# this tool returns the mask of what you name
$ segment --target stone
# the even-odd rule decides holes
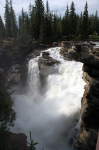
[[[8,147],[9,149],[13,149],[14,150],[14,149],[23,150],[28,150],[27,145],[27,136],[25,134],[21,133],[17,134],[13,133],[11,133],[9,140],[8,144],[9,142]]]

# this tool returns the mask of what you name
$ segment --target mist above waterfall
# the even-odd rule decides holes
[[[37,146],[37,150],[42,150],[44,147],[44,150],[71,150],[72,148],[69,144],[69,140],[72,136],[75,128],[79,128],[80,112],[81,102],[81,98],[83,95],[84,87],[84,83],[82,79],[82,63],[73,61],[68,61],[63,59],[59,53],[60,49],[61,48],[49,48],[51,49],[46,50],[50,52],[50,56],[62,62],[58,65],[57,65],[53,67],[58,69],[57,73],[51,74],[47,77],[47,81],[44,93],[40,93],[40,87],[41,89],[39,74],[38,63],[38,59],[39,57],[33,59],[29,61],[28,77],[28,81],[27,86],[28,90],[26,94],[22,95],[22,94],[18,95],[18,94],[14,95],[15,97],[15,104],[14,109],[16,112],[16,119],[14,128],[11,130],[17,133],[23,132],[24,133],[29,137],[29,130],[30,131],[31,131],[34,141],[39,143]]]

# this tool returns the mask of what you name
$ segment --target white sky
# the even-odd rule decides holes
[[[86,0],[48,0],[51,12],[53,10],[55,13],[60,14],[63,16],[65,12],[67,4],[67,2],[70,8],[70,6],[72,1],[73,1],[75,5],[76,13],[78,13],[78,14],[82,11],[83,11],[85,6]],[[21,12],[23,6],[24,11],[28,11],[28,7],[31,1],[31,5],[32,3],[33,5],[35,0],[12,0],[13,2],[13,6],[16,16],[18,16]],[[95,14],[96,10],[98,11],[98,17],[99,15],[99,0],[87,0],[88,4],[88,10],[89,14]],[[5,0],[0,0],[0,14],[3,19],[4,16],[4,10],[5,4]],[[46,0],[43,0],[45,6],[46,3]]]

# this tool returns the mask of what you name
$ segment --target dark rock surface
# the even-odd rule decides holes
[[[62,56],[63,54],[64,59],[74,60],[77,61],[81,61],[83,55],[87,56],[85,55],[90,53],[89,52],[94,48],[88,43],[80,42],[79,43],[75,42],[71,42],[73,41],[69,42],[64,41],[61,43],[61,47],[62,47],[60,52],[61,54]]]
[[[46,77],[50,74],[53,74],[57,72],[57,71],[54,66],[55,64],[59,64],[60,62],[54,59],[49,56],[50,55],[49,52],[43,52],[42,57],[40,57],[38,63],[40,72],[40,76],[41,86],[43,87],[44,86],[46,81]]]
[[[8,144],[8,148],[12,150],[12,149],[15,150],[28,150],[27,145],[27,136],[25,134],[21,133],[17,134],[15,133],[11,133]]]
[[[40,76],[41,75],[45,77],[46,77],[50,74],[54,73],[56,71],[53,69],[53,65],[57,64],[61,63],[60,62],[56,60],[49,56],[49,52],[43,52],[42,57],[40,57],[38,63],[40,72]]]
[[[41,50],[43,50],[47,47],[46,46],[42,46],[41,44],[41,46],[37,44],[38,45],[19,45],[16,43],[12,45],[9,44],[11,43],[7,43],[7,44],[0,45],[0,68],[3,68],[4,69],[4,73],[5,73],[8,79],[7,79],[10,85],[12,86],[12,85],[24,83],[24,85],[27,79],[28,65],[28,63],[29,59],[34,58],[35,58],[35,57],[40,55]]]
[[[62,46],[61,53],[65,58],[66,59],[74,60],[83,62],[83,80],[86,82],[85,89],[82,100],[81,101],[81,121],[80,130],[78,135],[76,148],[79,150],[95,150],[96,146],[98,130],[99,130],[99,48],[97,48],[91,47],[95,45],[91,43],[88,44],[84,43],[80,44],[79,42],[78,44],[70,42],[71,43],[66,42],[62,42]],[[72,54],[71,52],[72,50]]]

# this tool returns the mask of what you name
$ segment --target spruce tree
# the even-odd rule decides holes
[[[57,41],[58,37],[58,26],[57,21],[57,17],[54,13],[53,22],[53,41]]]
[[[40,29],[41,25],[44,15],[44,6],[42,0],[35,0],[35,15],[36,19],[35,26],[35,35],[36,39],[38,39],[40,34]]]
[[[30,19],[29,30],[31,37],[31,39],[36,39],[36,9],[33,5],[32,7]]]
[[[5,16],[5,33],[6,37],[11,37],[11,22],[10,9],[8,0],[6,0],[5,11],[4,18]]]
[[[52,28],[50,18],[50,10],[48,0],[46,3],[46,8],[44,16],[44,22],[41,23],[45,24],[43,26],[44,29],[43,30],[44,33],[43,34],[46,40],[46,43],[50,43],[52,39]],[[42,26],[41,25],[41,27],[42,27]],[[41,35],[41,34],[40,33],[40,35]]]
[[[0,38],[3,38],[5,35],[5,31],[4,24],[0,15]]]
[[[11,23],[10,22],[11,26],[11,37],[16,38],[17,34],[17,25],[15,13],[13,9],[12,2],[12,0],[10,0],[10,17],[11,21],[10,19]]]
[[[80,35],[81,37],[82,29],[82,20],[83,22],[82,17],[82,11],[80,15],[81,16],[77,15],[76,20],[77,18],[77,23],[76,32],[76,36]]]
[[[88,5],[86,0],[85,8],[84,9],[83,18],[82,31],[82,39],[88,39],[89,35],[89,24],[88,11]]]
[[[69,23],[70,29],[70,33],[71,35],[75,35],[76,31],[76,16],[75,9],[74,2],[71,3],[70,12],[70,18],[69,16],[70,25]]]
[[[67,3],[67,7],[66,10],[65,15],[62,21],[62,33],[64,36],[68,36],[70,33],[69,20],[69,8]]]

